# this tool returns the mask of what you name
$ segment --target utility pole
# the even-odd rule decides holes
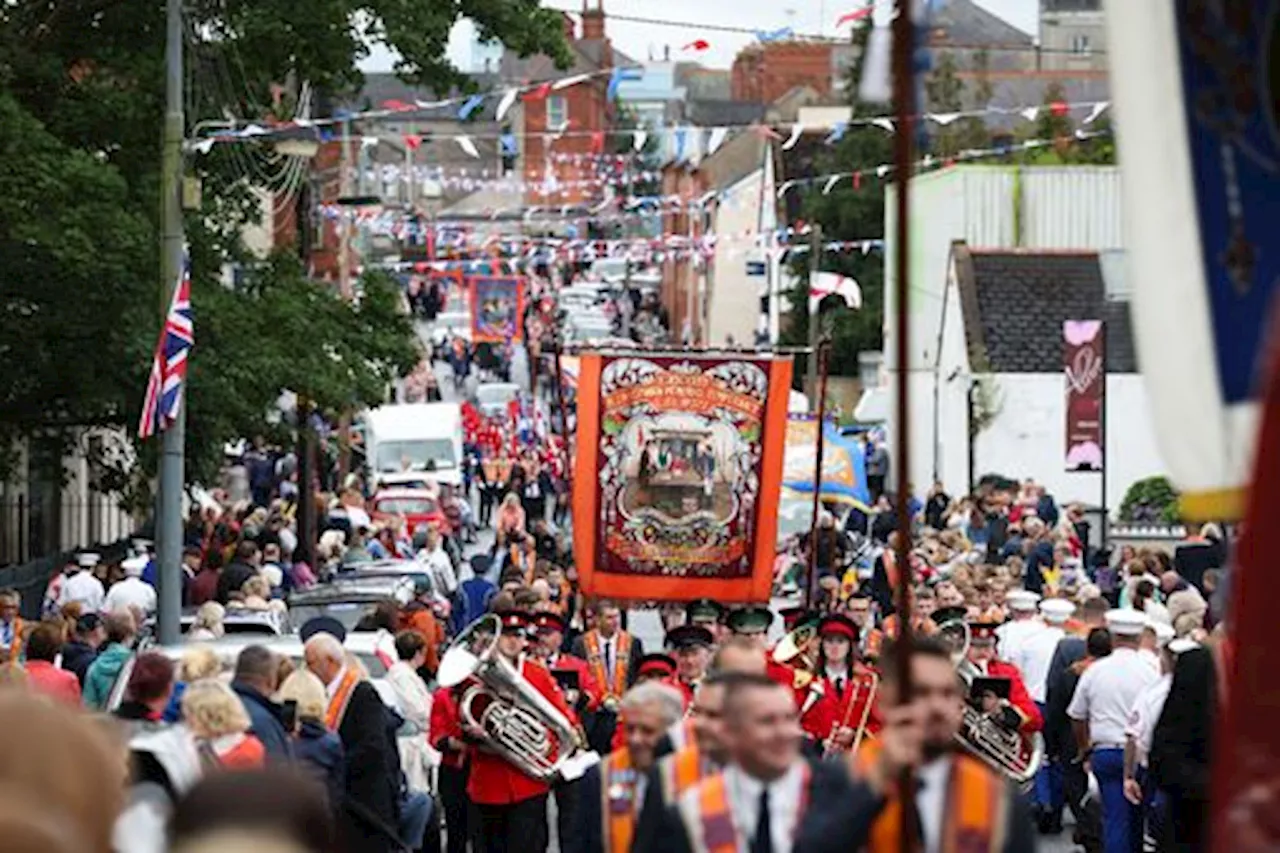
[[[814,302],[810,295],[809,328],[810,353],[807,357],[808,369],[808,380],[807,393],[814,396],[818,391],[818,346],[822,334],[820,329],[821,313],[821,300]],[[809,281],[810,294],[816,284],[816,277],[819,271],[822,253],[822,229],[818,223],[812,223],[810,234]],[[812,411],[819,411],[820,401],[816,402],[811,398],[810,403]]]
[[[339,241],[339,287],[341,298],[350,302],[353,296],[350,278],[350,246],[352,209],[343,207]],[[345,409],[339,414],[338,435],[338,453],[337,490],[342,491],[349,470],[350,458],[350,415]],[[351,125],[349,119],[343,119],[340,156],[339,195],[342,199],[350,196],[350,167]]]
[[[183,272],[184,254],[184,227],[181,195],[183,183],[183,147],[185,128],[183,84],[184,80],[182,0],[166,0],[166,104],[163,135],[161,207],[162,219],[161,308],[162,328],[167,319],[168,308]],[[157,579],[158,583],[157,610],[158,640],[163,644],[175,644],[180,637],[183,532],[182,503],[184,485],[185,399],[178,411],[176,420],[163,434],[156,511]]]

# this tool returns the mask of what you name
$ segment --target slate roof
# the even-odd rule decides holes
[[[1129,302],[1108,299],[1102,272],[1096,252],[1042,252],[1019,250],[969,250],[962,242],[953,246],[967,344],[971,363],[994,373],[1059,373],[1062,369],[1062,327],[1065,319],[1103,319],[1106,321],[1108,373],[1137,373]]]
[[[1102,0],[1041,0],[1041,7],[1043,12],[1076,12],[1081,11],[1092,12],[1101,11]]]
[[[996,45],[1005,46],[1034,44],[1032,36],[982,7],[972,0],[951,0],[936,13],[933,25],[935,39],[940,30],[943,43],[971,45]]]

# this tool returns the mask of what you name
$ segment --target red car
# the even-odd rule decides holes
[[[405,518],[405,530],[411,537],[420,525],[428,525],[447,535],[451,532],[450,525],[436,497],[430,492],[424,489],[390,488],[377,492],[370,502],[370,516],[376,522],[384,522],[398,516]]]

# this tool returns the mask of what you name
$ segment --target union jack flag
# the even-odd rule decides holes
[[[156,348],[138,430],[139,438],[144,439],[168,428],[176,421],[182,401],[189,354],[194,345],[194,330],[192,308],[190,298],[190,260],[184,256],[182,277],[174,293]]]

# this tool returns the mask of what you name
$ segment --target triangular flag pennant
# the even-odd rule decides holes
[[[193,149],[202,154],[207,154],[210,152],[216,141],[214,138],[210,137],[195,142],[192,146]]]
[[[766,125],[756,124],[751,125],[751,129],[764,140],[778,140],[782,139],[781,135],[771,127]]]
[[[459,135],[454,138],[458,145],[470,156],[478,159],[480,155],[471,137],[467,135]]]
[[[591,151],[595,154],[599,154],[603,152],[605,134],[604,131],[593,131],[591,134]]]
[[[960,118],[960,113],[956,112],[951,113],[931,114],[927,116],[939,125],[946,126]]]
[[[559,90],[576,85],[589,79],[592,75],[589,73],[583,73],[558,80],[551,84],[551,89],[555,90]]]
[[[862,178],[862,173],[860,170],[854,172],[852,176],[852,182],[854,190],[858,190],[861,188]]]
[[[823,195],[829,195],[836,184],[839,181],[840,175],[833,175],[827,180],[822,192]]]
[[[799,122],[792,126],[792,130],[787,140],[782,146],[782,150],[791,150],[798,142],[803,132],[804,128]]]
[[[704,39],[697,39],[683,46],[682,50],[700,52],[708,50],[710,47],[710,43]]]
[[[684,155],[687,139],[687,128],[683,127],[678,127],[675,132],[674,143],[675,148],[674,153],[674,159],[678,162],[684,159]]]
[[[407,148],[412,151],[416,151],[420,148],[422,141],[422,136],[415,134],[404,134],[403,139]]]
[[[855,22],[869,16],[873,11],[874,7],[869,5],[864,8],[843,14],[837,19],[836,24],[837,28],[847,23]]]
[[[717,127],[712,130],[708,143],[708,154],[714,154],[722,145],[727,135],[728,129],[724,127]]]
[[[824,142],[829,145],[839,142],[844,137],[847,127],[847,122],[838,122],[835,126]]]
[[[634,130],[633,139],[633,150],[638,153],[642,151],[648,139],[648,131],[641,129]]]
[[[1055,101],[1050,104],[1050,112],[1055,117],[1064,117],[1068,115],[1070,111],[1070,106],[1066,102],[1060,101]]]
[[[377,136],[366,135],[361,137],[361,147],[364,148],[374,147],[378,144],[379,140]]]
[[[497,121],[501,122],[515,101],[519,93],[518,89],[507,89],[498,105],[495,117]]]
[[[788,180],[779,187],[777,191],[776,197],[780,200],[784,197],[787,191],[795,184],[795,180]]]
[[[462,105],[457,114],[458,119],[463,121],[467,120],[476,109],[480,107],[484,100],[484,95],[477,94],[468,98],[466,102]]]
[[[1110,105],[1108,101],[1103,101],[1094,104],[1089,114],[1083,122],[1084,126],[1091,124],[1099,118],[1103,112],[1107,110]]]
[[[1035,121],[1039,114],[1039,107],[1032,106],[1021,111],[1021,115],[1028,121]]]
[[[879,117],[872,120],[871,123],[875,126],[879,127],[889,133],[894,133],[895,127],[893,120],[886,117]]]
[[[887,164],[883,164],[876,167],[876,176],[882,179],[888,175],[892,167]]]
[[[535,87],[525,94],[525,100],[538,100],[545,99],[551,91],[551,82],[546,82]]]

